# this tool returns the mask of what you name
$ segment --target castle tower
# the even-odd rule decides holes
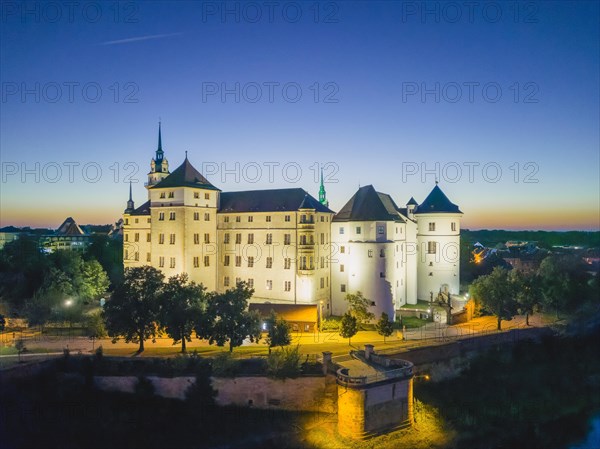
[[[436,185],[424,201],[414,209],[418,229],[417,236],[418,249],[417,274],[418,282],[417,295],[418,299],[428,301],[436,298],[439,292],[458,294],[460,287],[459,269],[460,265],[460,220],[463,215],[458,206],[452,203],[439,187],[436,181]]]
[[[164,153],[162,148],[161,129],[161,122],[159,122],[158,145],[155,156],[151,161],[151,169],[148,175],[148,181],[146,184],[146,188],[149,188],[159,183],[163,179],[167,177],[170,173],[168,167],[168,160],[164,157]]]
[[[321,168],[320,186],[319,193],[319,201],[323,206],[328,207],[329,204],[327,199],[326,198],[326,192],[324,187],[323,172]]]
[[[129,193],[129,198],[127,202],[127,206],[125,210],[124,209],[124,214],[131,214],[135,209],[134,202],[132,198],[132,184],[130,180]]]

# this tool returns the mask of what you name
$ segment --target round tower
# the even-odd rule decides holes
[[[435,187],[423,202],[414,209],[414,215],[417,220],[417,295],[418,299],[427,301],[435,300],[439,293],[458,294],[460,287],[460,220],[463,215],[458,206],[452,203],[442,191],[436,183]]]

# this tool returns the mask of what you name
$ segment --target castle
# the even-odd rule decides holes
[[[195,169],[186,156],[184,162],[171,173],[164,154],[159,123],[158,148],[152,161],[147,183],[148,201],[136,208],[132,196],[131,186],[123,220],[124,268],[149,265],[159,268],[167,277],[186,272],[193,281],[203,284],[209,291],[223,291],[244,280],[255,290],[252,303],[319,305],[323,314],[342,315],[347,309],[346,294],[360,291],[372,301],[371,311],[378,317],[385,311],[392,319],[401,306],[422,300],[429,301],[441,291],[453,294],[459,294],[460,234],[461,210],[446,197],[437,184],[420,205],[411,197],[405,208],[398,207],[390,195],[378,192],[370,185],[361,187],[337,214],[329,209],[322,178],[318,200],[301,188],[229,192],[222,192]]]

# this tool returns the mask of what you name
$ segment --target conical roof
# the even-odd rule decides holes
[[[183,163],[168,176],[151,188],[192,187],[213,190],[220,190],[209,182],[189,161],[187,157],[186,157]]]
[[[403,221],[399,214],[399,210],[390,195],[377,192],[371,184],[358,189],[354,195],[334,217],[332,221]]]
[[[443,192],[437,184],[436,185],[427,197],[421,204],[417,206],[414,213],[416,214],[437,213],[462,213],[457,205],[453,204]]]

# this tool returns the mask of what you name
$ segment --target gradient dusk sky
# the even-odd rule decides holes
[[[464,212],[463,227],[499,229],[599,229],[600,116],[600,9],[597,1],[481,2],[413,2],[397,1],[270,2],[3,2],[0,26],[1,74],[0,157],[3,169],[0,190],[0,225],[56,227],[69,215],[82,224],[115,222],[125,207],[130,176],[137,206],[147,199],[143,184],[156,148],[159,116],[162,121],[163,149],[173,171],[183,160],[187,149],[189,160],[223,191],[302,187],[317,196],[317,167],[323,165],[330,208],[339,210],[360,185],[371,184],[403,205],[413,196],[421,203],[438,179],[442,189]]]

